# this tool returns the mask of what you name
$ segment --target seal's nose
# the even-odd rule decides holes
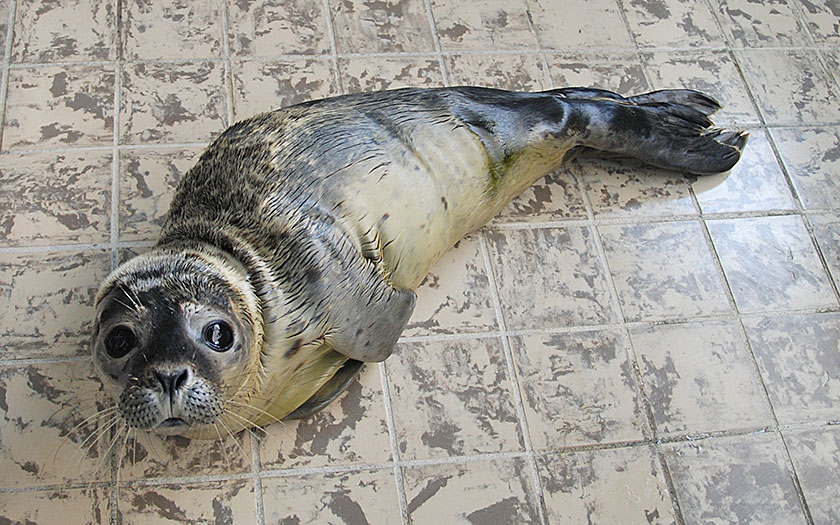
[[[161,385],[164,393],[171,396],[182,387],[186,383],[189,374],[187,369],[181,369],[183,370],[169,371],[154,371],[154,375]]]

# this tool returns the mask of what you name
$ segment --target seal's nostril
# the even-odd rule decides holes
[[[185,369],[179,371],[169,372],[154,371],[154,375],[161,385],[165,394],[171,395],[183,387],[188,378],[188,371]]]

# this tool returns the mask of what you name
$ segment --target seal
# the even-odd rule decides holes
[[[412,313],[416,289],[434,262],[463,236],[485,224],[519,193],[586,147],[633,157],[657,166],[698,175],[728,171],[738,160],[748,138],[744,132],[716,129],[708,117],[721,107],[707,95],[689,90],[664,90],[627,98],[598,89],[570,88],[531,93],[464,87],[432,89],[403,89],[312,101],[251,117],[224,131],[180,182],[159,239],[152,250],[125,263],[106,278],[98,294],[91,346],[96,369],[114,395],[123,428],[209,439],[282,419],[307,416],[322,408],[344,390],[365,363],[387,359]]]

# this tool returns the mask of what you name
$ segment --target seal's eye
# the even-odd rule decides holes
[[[134,333],[130,328],[123,326],[119,326],[110,331],[105,341],[105,349],[107,354],[112,358],[117,359],[126,355],[134,348],[136,341],[136,337]]]
[[[234,341],[233,331],[229,324],[223,321],[213,321],[204,328],[203,333],[203,337],[205,344],[215,351],[224,352],[230,349]]]

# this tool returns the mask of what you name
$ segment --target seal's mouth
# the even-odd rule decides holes
[[[186,421],[180,418],[176,417],[171,417],[158,424],[157,428],[171,428],[185,426],[190,425]]]

